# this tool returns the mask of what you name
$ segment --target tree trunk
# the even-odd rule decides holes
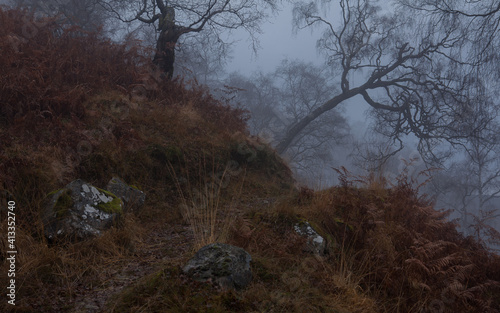
[[[155,56],[154,54],[153,62],[158,68],[162,72],[163,72],[167,79],[171,79],[173,75],[174,70],[175,54],[175,47],[179,38],[181,34],[174,26],[161,31],[157,42]]]

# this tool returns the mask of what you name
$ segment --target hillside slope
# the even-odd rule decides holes
[[[344,170],[340,186],[316,192],[306,188],[297,189],[288,167],[271,148],[246,134],[246,113],[217,101],[201,87],[179,81],[164,81],[149,67],[147,52],[135,43],[116,45],[95,34],[83,34],[77,30],[62,30],[49,20],[31,22],[36,31],[27,36],[22,29],[31,18],[18,11],[0,12],[0,212],[0,233],[7,234],[7,204],[15,201],[16,306],[9,305],[4,294],[0,306],[1,312],[498,312],[500,308],[500,259],[469,238],[463,238],[425,198],[402,176],[397,186],[390,188],[366,179],[351,178]],[[48,201],[47,195],[78,178],[103,188],[112,176],[117,176],[146,193],[146,203],[140,212],[127,214],[121,227],[111,229],[101,237],[82,242],[51,244],[44,237],[40,213]],[[215,286],[193,282],[179,270],[199,247],[214,241],[226,242],[243,248],[251,254],[254,279],[249,287],[240,291],[223,291]],[[306,239],[295,232],[295,226],[306,221],[328,241],[328,254],[321,256],[305,251]],[[8,273],[11,264],[7,257],[10,242],[2,235],[0,260],[2,273]],[[0,286],[9,286],[8,276],[1,274]]]

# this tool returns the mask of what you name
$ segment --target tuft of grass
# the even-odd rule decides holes
[[[180,208],[184,219],[191,227],[194,237],[194,249],[197,250],[206,245],[217,242],[226,242],[230,227],[233,223],[235,218],[233,214],[234,200],[238,198],[244,183],[244,177],[240,183],[240,188],[239,193],[233,194],[230,201],[224,198],[223,194],[229,182],[230,177],[228,164],[221,170],[217,171],[217,166],[213,160],[208,173],[206,159],[202,160],[198,173],[198,183],[191,182],[190,176],[182,179],[176,176],[174,168],[170,164],[170,171],[175,180],[176,187],[179,194],[180,204]]]

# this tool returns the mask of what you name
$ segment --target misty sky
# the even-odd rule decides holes
[[[247,75],[256,70],[262,70],[265,72],[272,70],[285,58],[296,59],[313,62],[319,64],[324,63],[322,58],[317,52],[316,47],[316,41],[319,37],[319,32],[313,33],[309,30],[301,30],[297,34],[293,34],[292,27],[292,4],[286,4],[279,14],[269,22],[262,25],[263,34],[258,35],[261,46],[256,56],[252,51],[251,44],[247,39],[247,35],[243,31],[235,34],[244,37],[240,41],[233,46],[233,58],[229,63],[227,69],[229,73],[234,71]]]

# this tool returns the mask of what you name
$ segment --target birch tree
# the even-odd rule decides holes
[[[278,153],[284,153],[307,126],[317,121],[319,117],[354,98],[358,101],[362,101],[372,108],[380,127],[379,131],[389,137],[396,143],[402,144],[402,137],[411,134],[419,138],[419,150],[426,151],[429,158],[433,158],[433,147],[442,140],[465,138],[456,132],[456,115],[460,113],[467,101],[463,93],[464,83],[456,73],[457,67],[447,53],[460,43],[461,38],[456,31],[457,26],[453,20],[433,20],[424,14],[416,15],[408,15],[403,12],[393,12],[385,13],[377,5],[377,1],[361,0],[352,0],[330,1],[320,3],[297,3],[294,10],[294,24],[297,29],[313,28],[322,31],[322,37],[317,43],[318,49],[322,52],[326,62],[336,77],[337,93],[288,128],[283,138],[277,146]],[[330,8],[338,3],[339,16],[331,17],[321,7]]]

